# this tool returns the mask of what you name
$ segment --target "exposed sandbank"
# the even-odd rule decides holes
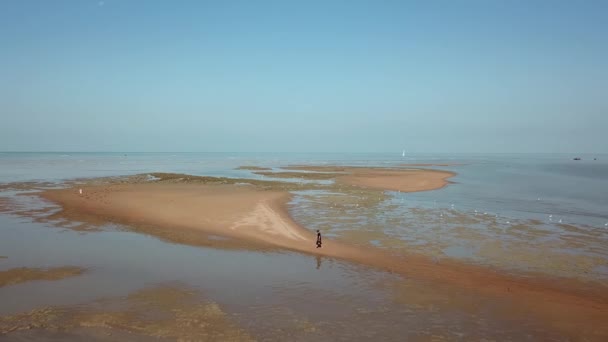
[[[28,268],[24,267],[20,268],[14,268],[4,271],[0,271],[0,287],[18,284],[20,283],[38,280],[58,280],[82,274],[85,270],[83,268],[67,266],[66,267],[48,268],[47,269],[41,268]]]
[[[265,176],[286,178],[321,179],[334,179],[339,184],[343,184],[360,187],[382,190],[387,190],[409,192],[427,191],[439,189],[449,184],[448,179],[456,174],[450,171],[419,169],[387,168],[371,167],[335,166],[312,166],[296,165],[283,168],[287,170],[304,171],[309,172],[261,172],[257,173]]]
[[[386,190],[409,192],[416,192],[440,189],[449,184],[448,178],[455,176],[453,172],[429,170],[398,170],[354,169],[347,175],[337,177],[337,182],[363,187]]]
[[[244,181],[214,178],[155,174],[161,181],[114,184],[85,187],[83,195],[79,195],[76,188],[44,191],[40,196],[62,205],[63,211],[59,214],[69,219],[84,221],[92,219],[117,222],[136,227],[140,231],[190,243],[190,239],[211,234],[225,237],[244,246],[266,246],[349,260],[410,277],[432,281],[473,290],[485,295],[511,299],[522,312],[534,314],[551,322],[556,327],[574,335],[578,329],[595,330],[599,334],[608,336],[608,328],[601,325],[608,317],[608,294],[605,287],[588,284],[572,279],[553,279],[546,277],[517,277],[486,268],[448,260],[437,263],[430,258],[418,255],[396,256],[375,248],[354,247],[343,242],[326,239],[321,250],[314,247],[314,233],[299,226],[289,216],[285,205],[291,195],[285,191],[293,185],[259,181],[250,181],[251,186],[238,186]],[[373,172],[362,168],[342,182],[355,185],[365,183],[380,187],[391,181],[399,183],[388,188],[408,189],[418,191],[445,186],[446,173],[427,170],[418,170],[406,177],[408,181],[398,180],[403,173],[392,170]],[[287,189],[278,189],[284,185]]]
[[[341,242],[326,239],[321,250],[314,247],[314,234],[296,224],[288,215],[285,204],[290,197],[289,193],[263,187],[261,182],[253,186],[240,186],[214,183],[212,178],[204,178],[210,183],[156,182],[106,185],[85,187],[83,196],[79,195],[77,189],[47,190],[40,195],[63,206],[61,214],[70,219],[84,221],[94,218],[135,226],[139,231],[189,242],[189,237],[213,235],[226,237],[245,246],[266,246],[349,260],[415,278],[439,282],[498,296],[511,298],[523,312],[535,313],[570,331],[575,328],[598,329],[608,317],[608,295],[605,288],[566,279],[526,278],[502,274],[490,269],[447,260],[436,263],[429,258],[417,255],[395,256],[388,252],[372,248],[355,247]],[[429,186],[426,182],[416,182],[417,186]],[[602,328],[602,334],[608,334],[608,328]]]

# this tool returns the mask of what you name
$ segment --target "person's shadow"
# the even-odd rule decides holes
[[[317,254],[316,259],[316,268],[317,270],[320,269],[322,261],[322,260],[321,256],[318,256]]]

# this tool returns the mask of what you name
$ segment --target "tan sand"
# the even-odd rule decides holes
[[[308,177],[312,179],[318,175],[322,175],[323,179],[335,178],[337,183],[373,189],[412,192],[434,190],[439,189],[449,184],[448,178],[453,177],[455,173],[447,171],[420,169],[383,168],[367,167],[359,167],[315,166],[291,166],[284,169],[295,170],[320,172],[304,174],[303,178]],[[329,177],[333,173],[335,177]]]
[[[352,174],[338,177],[337,181],[342,183],[364,187],[378,189],[408,192],[412,192],[425,191],[439,189],[450,183],[446,180],[454,175],[454,173],[445,171],[417,170],[388,170],[366,169],[355,169]]]
[[[396,256],[382,250],[371,247],[355,247],[338,241],[324,240],[323,248],[317,250],[314,245],[315,234],[299,226],[289,216],[285,205],[291,195],[285,191],[269,190],[261,186],[241,186],[230,184],[220,184],[160,182],[108,185],[86,187],[84,196],[79,195],[77,188],[45,191],[40,196],[59,204],[63,207],[62,215],[69,219],[83,221],[93,218],[117,222],[137,227],[141,231],[166,237],[177,235],[186,243],[190,236],[214,234],[258,246],[264,245],[312,254],[349,260],[414,278],[438,282],[476,291],[482,295],[496,296],[510,299],[524,314],[532,314],[548,320],[554,328],[577,337],[577,331],[593,331],[608,338],[608,327],[604,323],[608,318],[608,293],[605,286],[584,283],[571,279],[550,279],[542,276],[530,277],[518,277],[500,273],[494,270],[454,261],[442,261],[437,263],[427,257],[418,255]],[[347,183],[371,185],[378,187],[385,185],[393,189],[408,189],[402,191],[420,191],[444,186],[449,173],[417,170],[407,176],[409,182],[397,179],[404,173],[389,170],[382,172],[363,170],[343,181]],[[391,179],[398,184],[388,184]]]
[[[15,268],[4,271],[0,271],[0,287],[18,284],[20,283],[39,280],[58,280],[82,274],[85,270],[81,268],[77,267],[65,266],[67,267],[61,267],[44,269],[40,268],[28,268],[24,267],[20,268]]]
[[[257,191],[245,186],[223,185],[148,183],[93,187],[86,188],[83,195],[79,195],[75,189],[46,191],[42,196],[64,206],[64,214],[71,218],[88,220],[88,216],[97,217],[116,222],[139,226],[148,226],[173,227],[174,232],[178,233],[182,229],[198,231],[202,233],[241,239],[254,242],[285,246],[297,246],[311,237],[311,233],[294,225],[290,218],[278,207],[291,196],[286,192],[272,191]]]

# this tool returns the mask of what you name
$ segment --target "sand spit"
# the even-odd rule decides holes
[[[354,171],[349,175],[337,177],[337,181],[343,183],[363,187],[386,190],[409,192],[416,192],[440,189],[450,183],[446,180],[456,174],[450,172],[442,171],[420,170],[371,170],[363,169]]]
[[[314,177],[326,177],[324,179],[335,179],[337,183],[352,186],[382,190],[410,192],[426,191],[439,189],[449,184],[448,179],[456,175],[455,173],[447,171],[420,169],[386,168],[338,166],[303,166],[291,166],[284,168],[288,170],[308,171],[311,173],[303,173],[302,178],[311,177],[310,179],[320,179]],[[330,177],[333,173],[334,177]]]
[[[236,186],[246,180],[169,174],[152,174],[160,181],[88,186],[80,196],[76,188],[44,191],[39,195],[62,206],[63,210],[57,214],[67,219],[85,222],[92,219],[110,221],[128,225],[139,231],[190,244],[205,243],[205,236],[211,234],[228,238],[227,246],[247,248],[265,246],[342,259],[355,262],[413,278],[445,284],[473,291],[485,296],[496,296],[513,302],[520,314],[530,314],[546,320],[557,330],[575,337],[581,332],[595,336],[608,337],[608,328],[603,324],[608,318],[608,292],[606,286],[581,282],[577,280],[530,275],[518,277],[487,268],[449,260],[437,262],[428,257],[419,255],[395,255],[388,251],[372,247],[353,246],[343,242],[326,239],[321,250],[314,247],[314,233],[300,226],[291,219],[285,206],[291,195],[287,192],[300,187],[290,183],[247,180],[252,186]],[[398,183],[388,188],[408,189],[418,191],[444,186],[449,173],[426,170],[416,170],[408,176],[394,169],[373,172],[361,167],[343,182],[348,186],[356,186],[358,182],[373,183],[375,187],[380,187],[390,180]],[[399,180],[400,175],[409,181]]]
[[[58,280],[82,274],[86,270],[78,267],[66,266],[67,267],[47,268],[28,268],[24,267],[20,268],[14,268],[4,271],[0,271],[0,287],[18,284],[31,281],[42,280]]]

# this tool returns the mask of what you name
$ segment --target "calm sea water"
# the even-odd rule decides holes
[[[572,155],[520,154],[504,154],[488,155],[466,154],[433,155],[415,154],[403,157],[399,154],[339,154],[235,153],[0,153],[0,183],[27,181],[58,181],[76,178],[86,178],[154,172],[168,172],[231,177],[252,177],[251,172],[234,169],[242,165],[256,165],[274,167],[296,164],[361,165],[390,166],[406,163],[427,163],[442,162],[465,164],[451,167],[433,167],[455,171],[459,174],[451,180],[457,183],[439,191],[425,192],[407,195],[408,200],[422,206],[453,207],[457,210],[489,212],[506,217],[544,219],[560,220],[564,223],[602,227],[608,222],[608,155],[576,155],[583,159],[575,162]]]

